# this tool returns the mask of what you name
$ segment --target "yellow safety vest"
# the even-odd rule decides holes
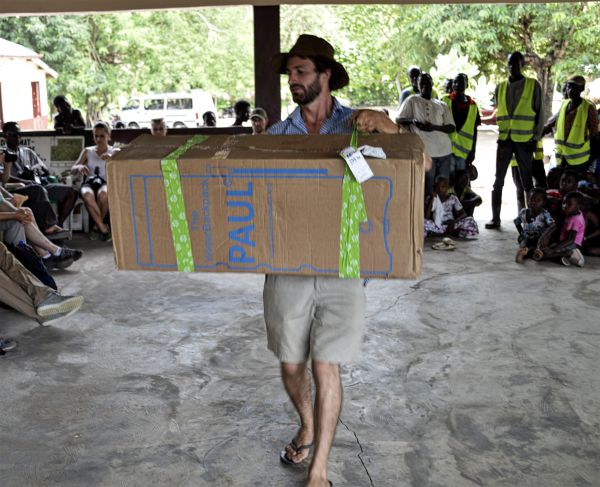
[[[524,88],[519,101],[512,115],[509,115],[506,100],[508,81],[501,82],[498,89],[497,112],[496,118],[499,129],[499,140],[506,140],[510,137],[511,140],[522,143],[531,140],[534,134],[536,114],[532,107],[533,97],[535,84],[535,80],[531,78],[525,78]]]
[[[565,159],[568,164],[573,166],[585,163],[590,159],[590,140],[586,133],[590,102],[582,98],[582,102],[577,109],[575,118],[567,139],[565,141],[565,123],[568,104],[569,100],[564,101],[559,112],[555,136],[556,154]]]
[[[544,155],[543,152],[543,144],[542,140],[538,140],[537,142],[535,151],[533,157],[534,160],[543,160]],[[511,157],[510,167],[518,167],[518,164],[516,158],[513,153],[512,159]]]
[[[452,142],[452,151],[455,156],[461,158],[466,159],[471,151],[473,146],[475,130],[476,130],[475,124],[477,117],[478,109],[476,104],[469,104],[469,111],[465,122],[459,131],[457,127],[455,132],[448,134]],[[447,95],[443,97],[443,101],[447,104],[452,113],[452,99]]]

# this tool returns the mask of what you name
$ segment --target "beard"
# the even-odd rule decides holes
[[[292,98],[294,102],[300,105],[308,105],[313,101],[321,94],[322,90],[318,77],[314,81],[306,87],[299,84],[291,85],[289,89],[296,88],[300,88],[303,90],[299,92],[292,92]]]

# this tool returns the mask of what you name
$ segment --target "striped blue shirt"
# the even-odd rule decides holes
[[[352,126],[349,125],[349,120],[353,113],[352,109],[341,105],[339,101],[334,97],[332,97],[333,103],[331,115],[323,123],[319,131],[320,135],[331,134],[341,134],[352,133]],[[286,119],[275,124],[268,129],[268,133],[272,135],[307,135],[308,131],[302,117],[300,107],[297,107]]]

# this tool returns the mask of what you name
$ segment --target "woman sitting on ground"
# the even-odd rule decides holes
[[[524,259],[532,256],[533,252],[536,247],[541,236],[550,226],[554,224],[554,220],[550,214],[545,208],[547,201],[546,190],[542,188],[533,188],[529,193],[529,197],[528,208],[524,208],[519,212],[519,216],[514,221],[519,233],[518,241],[519,247],[515,259],[517,263],[523,263]]]
[[[434,191],[427,199],[425,213],[425,237],[433,235],[439,236],[446,235],[472,239],[478,236],[478,228],[477,224],[473,218],[467,215],[457,196],[453,194],[448,194],[449,184],[448,178],[443,177],[438,177],[434,186]]]
[[[110,228],[104,221],[109,212],[108,191],[105,166],[106,162],[118,149],[114,148],[108,144],[111,132],[109,126],[104,122],[97,122],[93,128],[93,134],[96,145],[85,148],[72,168],[73,174],[81,174],[84,178],[81,188],[81,196],[102,240],[111,241]]]

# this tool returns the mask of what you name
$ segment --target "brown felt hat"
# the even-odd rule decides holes
[[[287,60],[291,57],[295,56],[317,58],[326,63],[327,67],[331,69],[332,73],[329,83],[330,90],[337,90],[349,84],[349,77],[344,67],[334,59],[335,49],[325,40],[316,36],[305,34],[301,34],[296,42],[289,52],[276,54],[273,58],[273,65],[277,72],[281,74],[286,74]]]

